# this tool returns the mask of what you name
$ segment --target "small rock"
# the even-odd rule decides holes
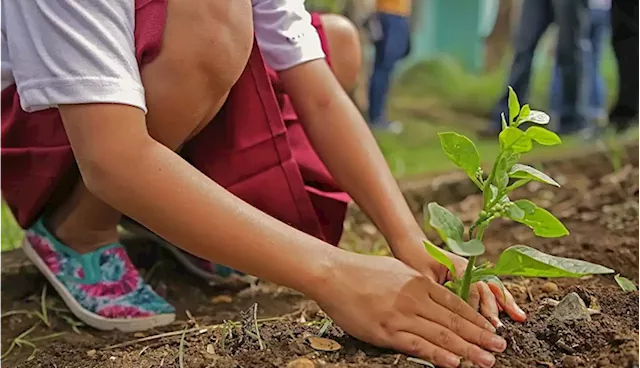
[[[91,357],[95,356],[96,352],[95,348],[87,351],[87,356]]]
[[[289,368],[315,368],[315,364],[310,360],[306,358],[299,358],[289,362],[286,367]]]
[[[141,332],[136,332],[135,334],[134,332],[134,337],[138,338],[142,338],[145,337],[145,334]]]
[[[206,348],[207,353],[211,355],[215,355],[216,354],[215,350],[215,346],[214,348],[213,344],[208,344]]]
[[[111,356],[110,359],[111,361],[115,361],[117,358],[115,356]]]
[[[573,292],[565,296],[555,308],[548,319],[555,319],[559,321],[576,320],[591,320],[590,314],[584,302],[577,293]]]
[[[558,285],[552,282],[547,282],[543,284],[541,288],[542,290],[548,293],[553,293],[558,291],[559,289]]]
[[[578,356],[574,356],[568,355],[563,358],[563,367],[568,368],[574,368],[583,367],[584,365],[584,359]]]

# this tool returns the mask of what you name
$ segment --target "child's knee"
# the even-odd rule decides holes
[[[326,14],[321,16],[322,23],[328,42],[330,57],[334,73],[345,90],[350,90],[354,88],[356,83],[361,66],[361,49],[359,33],[356,27],[350,20],[343,16],[335,14]]]
[[[202,74],[211,83],[229,89],[237,80],[246,66],[253,44],[253,26],[251,4],[250,0],[177,0],[169,3],[169,10],[163,50],[171,53],[170,57],[174,67],[186,69],[194,73]]]

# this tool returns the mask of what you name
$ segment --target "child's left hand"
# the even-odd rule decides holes
[[[499,312],[503,309],[514,321],[523,322],[526,320],[526,315],[516,303],[510,292],[505,287],[506,298],[503,296],[501,288],[494,284],[482,282],[477,282],[471,286],[469,297],[469,304],[484,315],[496,328],[502,325],[499,319]],[[451,274],[447,268],[435,260],[425,251],[412,256],[410,261],[402,259],[401,260],[415,269],[443,284],[451,279]],[[444,250],[441,250],[451,259],[455,266],[458,273],[457,277],[462,277],[468,263],[466,259]]]

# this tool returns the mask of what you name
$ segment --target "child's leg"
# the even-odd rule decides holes
[[[320,16],[321,26],[324,32],[328,45],[329,53],[331,56],[331,68],[342,87],[349,93],[352,92],[356,85],[362,61],[362,55],[359,35],[357,29],[353,23],[343,16],[335,14],[324,14]]]
[[[140,330],[170,323],[175,317],[173,308],[150,288],[139,275],[122,246],[117,243],[115,230],[121,215],[88,191],[81,180],[64,203],[54,210],[48,228],[42,218],[27,230],[24,251],[53,285],[73,313],[86,324],[101,329]],[[147,127],[152,137],[172,149],[177,149],[194,133],[209,122],[221,107],[229,91],[244,69],[253,45],[250,2],[218,0],[173,0],[168,5],[162,47],[157,57],[142,69],[142,80],[145,88],[148,111]],[[137,27],[145,26],[142,8],[136,15]],[[145,4],[166,5],[162,0]],[[48,229],[54,230],[55,236]]]
[[[591,10],[591,27],[590,31],[591,51],[590,59],[588,60],[590,71],[590,79],[589,110],[592,118],[599,119],[606,119],[606,86],[600,68],[602,56],[602,49],[604,45],[606,35],[609,30],[609,10]]]
[[[171,149],[177,150],[186,140],[210,121],[223,104],[228,92],[243,70],[252,46],[249,2],[240,2],[183,0],[169,3],[162,49],[158,57],[142,70],[142,80],[145,88],[148,109],[147,124],[150,135]],[[90,193],[80,180],[70,197],[51,214],[49,225],[57,237],[65,244],[81,253],[92,251],[101,246],[117,241],[116,227],[122,215]],[[226,14],[225,19],[218,14]]]

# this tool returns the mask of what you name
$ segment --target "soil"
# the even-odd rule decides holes
[[[251,287],[240,281],[228,285],[210,286],[188,275],[165,254],[149,243],[130,240],[129,245],[145,275],[159,292],[164,294],[178,309],[179,321],[162,329],[135,334],[101,332],[80,326],[75,333],[61,301],[52,292],[47,295],[49,328],[41,324],[24,339],[60,332],[65,334],[34,342],[38,348],[30,360],[31,348],[25,345],[12,351],[3,362],[4,367],[64,367],[68,368],[105,367],[180,367],[181,355],[184,367],[422,367],[404,355],[378,349],[345,335],[339,328],[330,324],[315,304],[294,291],[266,283]],[[507,351],[497,355],[497,367],[573,368],[577,367],[622,368],[638,367],[638,292],[625,293],[616,284],[611,275],[572,279],[506,279],[504,283],[530,317],[524,324],[515,323],[504,317],[505,328],[499,332],[509,341]],[[486,259],[495,261],[501,251],[513,244],[526,244],[553,255],[583,259],[610,267],[638,284],[638,163],[635,158],[614,174],[606,160],[595,161],[583,159],[544,169],[564,186],[557,189],[532,184],[520,189],[514,197],[527,197],[557,215],[571,232],[570,236],[557,239],[536,238],[530,230],[521,225],[503,221],[493,224],[484,236],[488,239]],[[39,318],[23,314],[3,315],[17,311],[39,311],[44,280],[17,250],[2,256],[2,345],[4,353],[13,339],[36,323]],[[385,254],[386,248],[375,228],[360,216],[351,216],[347,221],[343,245],[353,250]],[[589,307],[600,310],[590,321],[570,322],[547,321],[552,308],[546,299],[560,300],[567,293],[576,291]],[[457,213],[474,212],[481,205],[481,196],[474,194],[445,205]],[[309,344],[307,338],[320,334],[323,329],[323,336],[340,343],[341,348],[334,352],[316,351]],[[256,302],[258,318],[279,317],[260,324],[259,330],[263,351],[256,337],[252,314],[242,314]],[[154,338],[158,333],[171,333],[168,337]],[[225,321],[240,321],[244,323],[220,325]],[[148,336],[149,341],[131,342]]]

